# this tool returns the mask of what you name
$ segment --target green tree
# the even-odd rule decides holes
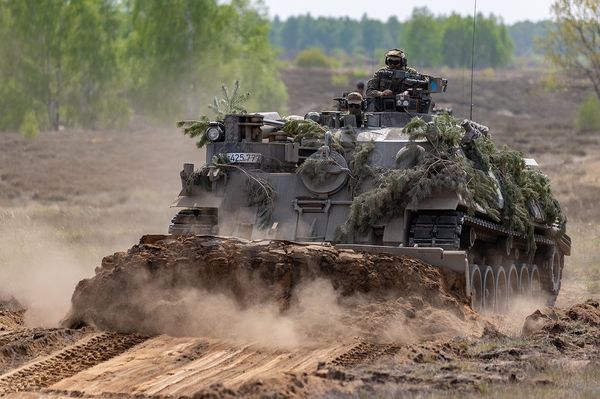
[[[541,50],[536,43],[542,38],[545,37],[552,28],[552,22],[548,20],[538,21],[539,22],[525,21],[515,23],[507,27],[508,33],[514,44],[514,55],[518,57],[530,57],[534,55],[540,55]]]
[[[285,22],[277,18],[273,22],[270,38],[273,44],[279,46],[284,57],[290,59],[295,58],[298,53],[308,48],[321,47],[327,54],[332,54],[335,49],[343,49],[347,54],[368,55],[357,62],[377,61],[381,62],[378,49],[403,48],[408,52],[409,63],[426,67],[444,65],[455,67],[471,65],[472,17],[454,14],[449,16],[435,16],[426,8],[417,8],[410,19],[404,23],[400,23],[397,18],[391,17],[385,22],[368,18],[365,14],[360,20],[353,20],[347,17],[341,18],[314,18],[309,15],[289,17]],[[493,15],[486,17],[479,14],[477,26],[477,67],[494,67],[507,65],[511,60],[513,45],[505,25]]]
[[[552,11],[554,15],[555,29],[551,30],[543,44],[547,58],[561,68],[575,75],[587,78],[593,85],[596,95],[600,100],[600,2],[596,0],[556,0],[552,7]]]
[[[428,67],[437,66],[442,63],[441,48],[441,40],[443,33],[440,22],[426,7],[414,9],[410,20],[406,22],[401,39],[403,49],[407,51],[408,61],[409,65],[414,65],[418,67]]]
[[[321,48],[315,47],[314,48],[310,48],[300,51],[295,59],[295,64],[300,67],[305,68],[319,67],[324,68],[329,68],[333,67],[335,63],[335,59],[329,57]]]
[[[444,26],[441,45],[444,64],[450,67],[463,67],[470,65],[471,59],[472,27],[472,21],[468,18],[461,17],[460,15],[454,14],[446,19]]]
[[[504,25],[500,23],[494,15],[491,15],[487,18],[480,13],[477,18],[476,31],[475,63],[476,67],[497,67],[507,65],[511,59],[513,51],[513,44]]]
[[[479,68],[505,66],[511,61],[513,50],[513,45],[506,28],[493,14],[487,17],[479,13],[476,20],[475,62],[475,66]],[[473,21],[471,17],[464,17],[454,14],[443,20],[442,50],[443,58],[443,64],[452,67],[466,67],[471,65],[471,56],[473,28]]]
[[[579,106],[576,122],[576,126],[579,131],[600,131],[600,101],[597,97],[592,94],[590,94],[583,103]]]
[[[114,3],[108,0],[81,0],[72,2],[57,0],[1,0],[0,5],[0,78],[0,129],[17,129],[28,112],[33,112],[42,128],[49,127],[56,130],[62,123],[94,127],[98,123],[104,123],[112,119],[115,112],[122,113],[126,108],[121,105],[117,94],[118,74],[114,29],[116,9]]]
[[[285,88],[279,78],[276,67],[276,53],[268,41],[269,23],[264,15],[245,1],[234,0],[228,4],[219,5],[215,0],[134,0],[132,12],[132,31],[128,43],[128,58],[130,65],[133,97],[142,111],[151,113],[161,119],[184,119],[197,114],[202,104],[208,105],[214,94],[218,92],[221,83],[240,79],[246,90],[253,93],[247,105],[249,109],[276,109],[286,102]]]

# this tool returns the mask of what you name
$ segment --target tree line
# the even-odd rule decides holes
[[[427,7],[414,9],[410,18],[402,22],[392,16],[386,21],[371,19],[364,15],[359,21],[348,18],[316,17],[309,15],[293,16],[283,20],[276,17],[273,21],[270,37],[274,45],[280,47],[283,57],[294,58],[297,53],[307,48],[318,47],[337,57],[344,54],[359,63],[370,61],[381,62],[380,57],[386,49],[400,47],[408,52],[410,63],[419,67],[444,66],[456,67],[470,66],[473,25],[472,17],[455,14],[447,16],[436,16]],[[476,31],[476,67],[496,67],[508,65],[514,56],[527,57],[542,54],[535,41],[546,34],[552,23],[548,21],[534,22],[529,21],[506,25],[496,16],[479,14],[477,18]]]
[[[229,84],[238,78],[244,83],[243,89],[252,93],[248,107],[277,108],[286,102],[286,90],[277,73],[277,54],[269,39],[270,24],[264,11],[252,5],[246,0],[235,0],[225,3],[214,0],[77,0],[0,0],[0,130],[16,130],[24,124],[56,129],[63,125],[93,128],[124,124],[132,112],[138,112],[167,122],[194,117],[203,112],[224,81]]]
[[[382,22],[364,17],[360,20],[345,18],[314,18],[309,15],[270,21],[261,5],[247,0],[71,0],[0,0],[0,130],[20,130],[58,129],[62,126],[106,127],[124,124],[134,112],[168,122],[195,117],[205,113],[214,95],[220,92],[220,84],[241,80],[242,90],[252,93],[247,109],[279,109],[286,104],[286,89],[278,75],[278,57],[292,57],[302,49],[315,46],[323,48],[335,57],[358,63],[369,61],[380,63],[386,48],[400,47],[407,50],[411,66],[424,67],[447,65],[455,67],[470,66],[472,19],[461,15],[437,16],[426,8],[415,9],[410,19],[402,22],[393,17]],[[475,67],[508,65],[513,55],[524,56],[543,54],[559,66],[566,66],[589,79],[598,93],[598,25],[600,10],[598,3],[585,0],[555,0],[555,22],[524,22],[506,26],[497,17],[478,15]],[[539,37],[550,39],[540,51],[537,44]]]

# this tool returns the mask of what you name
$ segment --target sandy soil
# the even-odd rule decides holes
[[[270,321],[266,330],[257,329],[235,300],[216,298],[190,310],[214,328],[195,335],[176,331],[109,332],[74,324],[66,328],[57,326],[69,310],[71,295],[80,279],[92,277],[103,256],[132,247],[143,234],[164,234],[174,210],[168,207],[179,190],[179,171],[183,162],[201,162],[201,153],[176,129],[139,126],[127,131],[69,131],[44,133],[32,142],[12,133],[0,133],[0,300],[15,298],[27,311],[12,302],[0,303],[0,394],[15,398],[62,397],[139,397],[337,396],[474,397],[593,397],[600,387],[598,304],[584,300],[599,297],[600,291],[600,210],[595,204],[600,195],[600,133],[574,134],[573,120],[578,102],[586,95],[582,82],[550,92],[543,90],[542,73],[534,71],[498,71],[492,76],[481,73],[476,84],[474,118],[490,126],[497,142],[509,144],[536,158],[552,179],[554,189],[569,218],[569,231],[574,239],[574,255],[568,259],[557,310],[544,310],[530,318],[528,334],[521,333],[526,317],[536,311],[538,304],[524,303],[507,316],[478,319],[471,333],[456,337],[407,334],[403,320],[389,327],[397,336],[382,341],[348,328],[353,313],[331,313],[341,301],[331,287],[318,285],[305,292],[323,300],[306,304],[308,311],[342,318],[342,332],[337,342],[309,346],[282,346],[288,337],[274,332],[285,331],[304,334],[302,320],[278,317],[279,308],[257,306],[252,309]],[[290,102],[287,107],[299,115],[328,103],[328,98],[351,88],[332,85],[329,71],[285,70],[281,72],[289,88]],[[467,115],[468,81],[462,71],[444,71],[451,80],[449,91],[438,105],[452,107],[458,115]],[[407,302],[382,298],[368,302],[345,302],[348,309],[370,314],[385,325],[395,306]],[[227,331],[233,313],[244,328]]]

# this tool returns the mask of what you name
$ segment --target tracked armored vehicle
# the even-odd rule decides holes
[[[231,114],[209,124],[204,134],[206,145],[206,164],[199,168],[185,163],[181,173],[182,191],[173,206],[183,208],[174,217],[169,228],[170,234],[200,234],[317,243],[362,251],[411,256],[460,274],[457,284],[469,296],[476,310],[503,313],[518,296],[539,297],[552,304],[560,289],[565,255],[570,255],[571,241],[565,233],[565,222],[557,202],[551,197],[546,177],[537,171],[534,159],[510,158],[515,152],[495,153],[488,150],[493,146],[487,127],[468,120],[458,122],[446,112],[437,112],[431,94],[446,92],[447,80],[436,77],[400,71],[405,91],[392,97],[367,98],[360,104],[360,112],[350,112],[346,96],[336,98],[337,105],[334,111],[309,112],[305,117],[281,118],[277,113]],[[531,190],[520,192],[528,178],[537,183]]]

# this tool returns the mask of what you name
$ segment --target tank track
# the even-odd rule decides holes
[[[408,246],[439,247],[450,250],[466,250],[469,260],[469,276],[473,306],[480,310],[503,313],[518,295],[531,296],[545,300],[547,304],[553,304],[559,292],[565,254],[570,254],[571,239],[565,234],[555,238],[552,226],[536,225],[534,239],[537,249],[534,253],[527,253],[528,243],[527,237],[515,231],[485,219],[458,211],[421,211],[414,214],[411,220],[408,238]]]
[[[482,232],[487,232],[499,236],[511,237],[524,240],[526,238],[522,234],[514,230],[509,229],[500,224],[492,222],[482,218],[466,214],[463,212],[456,211],[454,212],[434,212],[418,213],[411,222],[409,237],[409,246],[436,246],[449,249],[461,249],[461,236],[464,226],[473,227]],[[563,235],[558,242],[553,239],[543,235],[538,234],[534,234],[534,239],[537,244],[548,245],[559,245],[562,247],[570,247],[570,237]],[[539,228],[550,230],[544,225]]]

